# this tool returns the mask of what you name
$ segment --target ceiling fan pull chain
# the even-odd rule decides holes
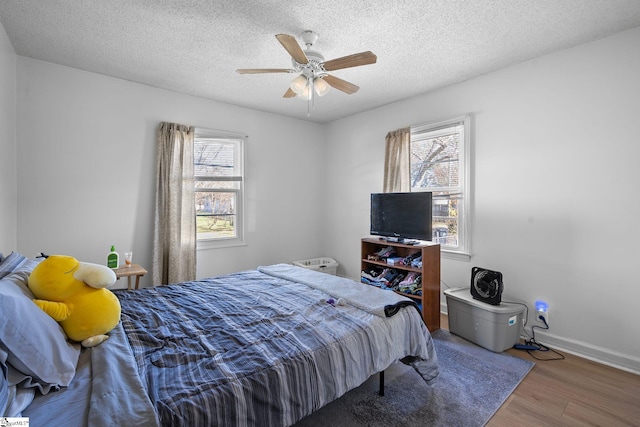
[[[313,81],[312,77],[307,77],[307,81],[308,99],[308,108],[307,117],[310,117],[311,111],[311,105],[313,101]]]

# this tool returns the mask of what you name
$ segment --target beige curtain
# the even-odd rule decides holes
[[[406,192],[410,191],[410,128],[407,127],[390,132],[386,136],[386,142],[384,172],[383,192]]]
[[[194,141],[194,128],[184,125],[162,122],[159,127],[157,137],[157,176],[152,278],[154,285],[196,280],[196,235],[194,189],[193,147]]]

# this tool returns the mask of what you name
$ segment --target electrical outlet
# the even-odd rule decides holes
[[[547,302],[541,300],[537,300],[535,303],[536,315],[536,321],[543,324],[545,323],[540,318],[540,316],[543,316],[545,320],[547,325],[549,324],[549,306]]]
[[[545,322],[543,322],[540,318],[540,316],[544,317],[547,325],[549,324],[549,314],[548,310],[546,311],[537,311],[536,315],[536,319],[539,323],[544,324]]]

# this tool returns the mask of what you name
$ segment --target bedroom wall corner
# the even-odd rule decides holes
[[[18,250],[17,243],[17,146],[16,129],[17,125],[16,88],[17,73],[16,68],[16,54],[2,24],[0,22],[0,154],[0,203],[0,252],[6,254],[13,250]]]

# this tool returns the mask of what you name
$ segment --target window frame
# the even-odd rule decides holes
[[[203,190],[206,192],[228,192],[236,194],[235,206],[236,230],[236,237],[231,237],[215,238],[209,237],[201,238],[196,234],[196,244],[198,250],[242,246],[246,245],[245,238],[245,185],[246,177],[245,168],[246,144],[247,136],[228,132],[200,128],[196,128],[194,135],[194,143],[205,139],[237,144],[234,162],[238,168],[241,174],[225,177],[199,177],[194,174],[194,187],[197,181],[206,182],[239,182],[238,189],[220,188],[215,188],[208,190]],[[199,192],[203,192],[202,189],[194,188],[194,194]],[[194,151],[194,168],[195,166],[195,149]]]
[[[462,125],[463,129],[463,137],[460,142],[461,147],[459,153],[463,157],[459,161],[459,169],[458,173],[463,175],[459,182],[458,188],[460,188],[462,193],[461,201],[462,203],[462,209],[458,208],[458,246],[456,247],[441,245],[441,252],[454,258],[470,259],[471,253],[471,214],[472,210],[471,177],[471,114],[463,115],[448,120],[412,126],[410,128],[410,146],[413,142],[415,136],[416,139],[425,134],[458,125]],[[442,188],[428,187],[418,191],[442,191]]]

